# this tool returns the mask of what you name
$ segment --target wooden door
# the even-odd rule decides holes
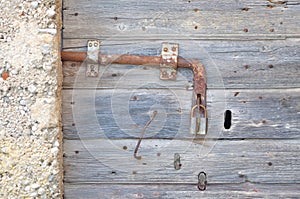
[[[202,138],[189,133],[189,121],[192,97],[193,73],[187,69],[180,69],[177,81],[159,81],[159,68],[149,66],[113,65],[100,68],[100,78],[85,78],[84,73],[84,63],[64,62],[63,103],[64,159],[64,176],[65,198],[213,198],[300,197],[300,162],[299,158],[300,146],[300,50],[299,1],[216,1],[183,0],[167,1],[105,1],[64,0],[63,51],[86,51],[86,40],[96,38],[102,41],[101,52],[108,53],[151,55],[159,55],[162,41],[179,43],[179,56],[199,59],[204,65],[207,72],[207,104],[209,119],[208,135]],[[139,161],[132,156],[142,129],[154,111],[158,111],[157,115],[147,129],[138,153],[143,158]],[[208,184],[206,191],[198,191],[198,173],[204,171],[207,175]],[[174,153],[180,154],[182,167],[178,170],[174,169]],[[232,114],[225,122],[224,114],[228,110]]]

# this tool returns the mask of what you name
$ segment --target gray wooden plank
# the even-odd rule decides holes
[[[141,146],[138,153],[143,157],[139,161],[133,157],[133,152],[138,140],[130,139],[111,140],[109,139],[95,139],[93,140],[65,140],[64,145],[64,177],[66,183],[76,182],[99,183],[179,183],[196,183],[198,173],[204,171],[208,176],[208,183],[241,183],[245,182],[260,183],[300,183],[300,162],[298,155],[300,151],[299,140],[245,140],[241,141],[223,140],[200,141],[194,140],[161,140],[146,139],[142,141]],[[174,153],[179,153],[181,157],[181,162],[182,166],[180,170],[174,170]]]
[[[189,120],[191,107],[192,91],[168,89],[122,89],[108,90],[83,90],[63,91],[63,127],[65,138],[72,139],[102,138],[103,137],[117,138],[132,137],[139,137],[142,129],[149,119],[149,115],[154,111],[158,112],[157,116],[147,131],[146,137],[166,138],[183,137],[192,137],[196,136],[189,133]],[[216,133],[220,133],[216,129],[223,129],[223,118],[225,102],[221,100],[214,103],[214,111],[210,110],[210,118],[214,118],[215,125],[213,127]],[[225,94],[221,92],[219,93],[210,93],[209,91],[208,95],[215,99],[225,99]],[[210,136],[215,137],[219,137],[212,132]],[[208,103],[210,109],[211,107]]]
[[[120,5],[124,5],[132,9],[136,8],[136,10],[147,11],[155,9],[159,9],[163,10],[168,9],[181,12],[191,10],[198,7],[202,10],[207,11],[224,11],[241,10],[244,8],[250,8],[242,11],[248,12],[252,8],[264,10],[267,8],[271,9],[269,5],[273,5],[273,9],[281,10],[283,8],[288,8],[290,9],[300,4],[299,0],[280,1],[278,0],[267,1],[255,0],[240,1],[230,0],[225,1],[217,0],[205,1],[195,0],[191,1],[173,0],[167,0],[163,2],[158,1],[154,0],[142,1],[139,2],[124,0],[112,3],[111,1],[107,0],[103,0],[99,1],[93,0],[88,4],[82,0],[80,1],[69,0],[65,0],[64,3],[65,10],[70,10],[74,11],[82,9],[83,10],[97,9],[101,8],[105,12],[109,14],[113,14],[109,11],[114,8],[116,12],[120,12],[124,9]]]
[[[118,198],[122,199],[143,198],[211,198],[261,198],[280,198],[284,199],[289,198],[300,198],[299,184],[254,184],[250,183],[232,184],[224,184],[220,185],[216,184],[209,184],[206,191],[203,192],[199,191],[195,185],[180,185],[174,184],[170,185],[160,184],[149,184],[141,185],[137,184],[129,185],[131,184],[122,185],[111,183],[113,184],[74,184],[64,183],[65,189],[64,195],[66,199],[74,199],[78,198],[95,199],[99,198],[104,199]]]
[[[146,89],[139,88],[135,89],[73,90],[63,90],[63,130],[65,139],[88,139],[108,137],[109,138],[138,138],[142,129],[148,120],[152,110],[158,111],[158,115],[151,125],[146,133],[146,137],[159,138],[192,138],[196,136],[189,133],[190,117],[190,113],[192,98],[192,91],[181,89]],[[207,95],[208,124],[208,133],[206,138],[300,138],[300,89],[290,89],[282,90],[278,89],[254,90],[234,90],[208,90]],[[232,113],[232,125],[230,129],[224,130],[224,111],[229,109]]]
[[[183,34],[199,35],[203,34],[217,36],[224,39],[224,34],[239,34],[239,38],[248,37],[248,34],[262,34],[271,37],[280,35],[299,34],[299,27],[294,25],[299,19],[300,14],[298,10],[290,9],[296,5],[274,4],[272,9],[267,5],[263,5],[263,9],[257,9],[254,7],[246,12],[243,8],[248,7],[243,3],[232,1],[232,3],[222,3],[219,5],[214,1],[210,1],[208,6],[202,5],[201,1],[196,1],[192,4],[185,1],[175,1],[163,2],[151,1],[138,3],[130,1],[119,1],[115,2],[105,1],[101,2],[94,0],[88,3],[82,1],[66,1],[64,13],[64,38],[92,38],[100,35],[106,37],[116,34],[125,36],[142,35],[146,38],[148,34],[155,34],[156,39],[160,37],[164,34]],[[260,35],[255,35],[258,40]],[[226,7],[221,5],[227,4]]]
[[[247,41],[241,42],[236,42],[214,41],[197,42],[186,40],[178,42],[180,46],[180,56],[187,58],[195,58],[201,61],[206,68],[207,74],[207,88],[288,88],[300,86],[300,72],[299,68],[300,58],[300,39],[291,39],[286,41],[261,41],[251,42]],[[101,77],[96,85],[94,78],[91,82],[84,78],[78,78],[78,76],[84,76],[84,69],[78,74],[77,72],[81,65],[83,69],[85,64],[77,63],[65,62],[63,67],[64,71],[64,88],[74,88],[78,87],[82,88],[89,87],[114,88],[116,86],[126,88],[136,87],[136,85],[145,84],[145,80],[150,82],[153,81],[158,85],[162,84],[158,77],[159,71],[158,67],[144,66],[113,65],[106,67],[101,67]],[[139,42],[129,44],[125,42],[113,43],[110,41],[103,41],[103,46],[100,52],[107,53],[154,55],[160,55],[161,41],[149,42],[147,41],[139,43]],[[192,73],[187,69],[179,69],[180,76],[176,82],[168,81],[163,82],[163,85],[170,87],[185,88],[192,79]],[[85,45],[86,40],[79,40],[77,46]]]

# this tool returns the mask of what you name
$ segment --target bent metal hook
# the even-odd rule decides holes
[[[123,55],[115,54],[101,54],[99,49],[91,48],[92,52],[73,52],[65,51],[61,52],[62,61],[69,61],[82,62],[86,60],[91,60],[95,63],[88,63],[88,65],[95,64],[109,64],[107,63],[116,64],[141,65],[160,66],[160,79],[165,80],[175,80],[177,73],[177,68],[188,68],[192,70],[194,74],[194,93],[192,105],[190,124],[190,132],[197,135],[206,135],[207,131],[208,116],[206,106],[206,75],[204,66],[196,59],[186,59],[178,56],[178,44],[167,43],[163,43],[162,52],[161,56],[145,56],[122,54]],[[91,42],[98,43],[100,44],[100,42],[96,40],[90,40],[88,42],[89,46]],[[97,72],[93,71],[95,75],[90,75],[93,77],[97,76]],[[98,55],[97,59],[94,57],[96,51]],[[92,54],[93,56],[89,57],[89,54]],[[94,65],[92,65],[94,70]]]

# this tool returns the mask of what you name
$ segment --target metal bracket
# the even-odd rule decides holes
[[[100,45],[100,41],[96,40],[89,40],[87,46],[87,63],[86,76],[89,77],[98,77],[99,71],[99,59]]]
[[[178,53],[179,44],[169,43],[163,43],[162,46],[162,50],[161,54],[162,60],[160,64],[160,79],[163,80],[176,80],[177,72]]]

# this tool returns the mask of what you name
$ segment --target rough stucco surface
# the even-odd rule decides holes
[[[59,49],[61,19],[60,12],[60,2],[56,0],[0,0],[0,7],[1,11],[0,20],[0,110],[0,198],[60,198],[62,194],[61,143],[60,113],[61,67]]]

